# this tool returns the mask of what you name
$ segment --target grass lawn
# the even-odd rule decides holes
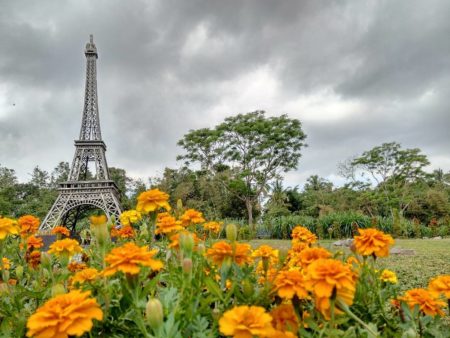
[[[423,239],[396,239],[395,247],[415,250],[416,254],[412,256],[408,256],[392,255],[387,258],[380,259],[378,263],[381,269],[386,268],[395,271],[398,277],[400,286],[402,290],[418,287],[426,287],[430,278],[443,274],[450,274],[450,238],[446,238],[441,240]],[[281,254],[285,253],[290,247],[290,241],[286,240],[253,240],[249,243],[255,248],[263,244],[268,244],[275,248],[279,249]],[[318,244],[332,251],[343,250],[349,252],[348,250],[341,247],[336,247],[331,244],[335,241],[323,240]]]

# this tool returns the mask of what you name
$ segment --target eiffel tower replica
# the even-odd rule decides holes
[[[102,210],[110,220],[113,215],[118,226],[121,210],[119,199],[119,192],[115,183],[110,179],[105,154],[106,146],[102,139],[101,135],[98,106],[96,70],[96,61],[98,57],[97,49],[93,41],[94,36],[90,35],[90,42],[86,44],[85,53],[86,59],[86,78],[84,108],[79,139],[75,141],[75,153],[67,181],[60,183],[59,195],[39,228],[41,235],[49,235],[53,228],[60,225],[65,225],[75,237],[77,233],[75,228],[76,224],[88,209],[97,208]],[[95,173],[90,174],[89,165],[92,161],[95,165]]]

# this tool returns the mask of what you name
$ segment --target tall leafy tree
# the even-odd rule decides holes
[[[402,212],[406,210],[411,201],[411,196],[410,185],[420,179],[424,179],[427,175],[423,168],[430,164],[426,156],[418,148],[410,149],[402,149],[400,143],[392,142],[383,144],[365,152],[351,161],[349,165],[349,169],[360,173],[364,177],[375,183],[379,191],[384,197],[386,207],[390,209],[395,208]]]
[[[178,156],[178,160],[184,160],[187,165],[194,163],[200,163],[202,169],[215,173],[227,171],[230,179],[224,186],[246,205],[249,225],[253,225],[253,211],[263,193],[267,191],[268,185],[282,173],[296,168],[301,155],[301,151],[304,146],[306,136],[302,129],[301,122],[296,119],[291,119],[286,115],[267,118],[264,111],[256,111],[226,118],[224,122],[211,129],[207,128],[192,130],[177,143],[185,150],[185,154]],[[237,183],[243,182],[243,186],[238,189],[234,186],[229,184],[230,181]]]

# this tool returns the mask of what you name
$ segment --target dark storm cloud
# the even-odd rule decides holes
[[[78,136],[84,92],[84,45],[92,32],[99,51],[98,70],[99,101],[103,136],[108,146],[107,156],[110,165],[122,167],[135,176],[147,177],[162,173],[164,166],[176,166],[176,141],[190,129],[214,125],[231,114],[265,108],[272,114],[286,113],[303,121],[310,145],[305,151],[298,171],[287,176],[288,184],[301,186],[308,175],[317,173],[338,182],[336,166],[338,162],[384,142],[395,140],[407,147],[421,147],[435,166],[450,170],[447,145],[450,141],[448,130],[450,101],[450,19],[450,4],[446,1],[259,1],[38,1],[0,1],[0,136],[0,164],[16,169],[22,180],[37,164],[50,171],[60,160],[70,161],[73,153],[73,140]]]

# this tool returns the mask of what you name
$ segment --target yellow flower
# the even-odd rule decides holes
[[[20,227],[20,231],[21,237],[26,237],[33,234],[37,232],[39,227],[40,222],[39,218],[35,217],[31,215],[24,215],[18,219],[18,223]]]
[[[306,228],[301,226],[296,226],[292,231],[292,238],[294,243],[297,242],[301,242],[309,244],[314,244],[317,240],[317,236],[311,232]]]
[[[284,299],[292,299],[296,295],[300,299],[308,299],[308,293],[305,284],[305,280],[304,276],[302,272],[298,270],[283,270],[278,273],[275,279],[274,283],[275,289],[277,292],[278,296]]]
[[[38,237],[36,237],[33,235],[29,237],[28,237],[26,241],[27,246],[27,250],[38,249],[44,246],[42,238]]]
[[[105,262],[109,264],[103,271],[104,276],[110,276],[120,271],[124,273],[134,275],[139,273],[141,265],[149,267],[153,270],[158,271],[163,267],[163,263],[160,261],[152,258],[157,254],[158,250],[154,249],[149,251],[147,246],[139,247],[133,243],[129,242],[122,246],[112,249],[110,253],[105,258]]]
[[[153,189],[141,193],[138,198],[136,209],[137,211],[147,213],[160,210],[158,209],[164,209],[170,212],[171,208],[168,203],[169,195],[157,189]]]
[[[90,222],[92,226],[97,226],[102,225],[108,222],[106,215],[100,215],[98,216],[91,216],[90,218]]]
[[[68,265],[68,270],[73,273],[80,271],[87,268],[87,265],[84,263],[83,262],[71,261]]]
[[[442,294],[448,299],[450,299],[450,275],[443,275],[437,277],[430,281],[428,288],[430,291],[436,294]]]
[[[225,312],[219,321],[219,329],[222,334],[226,336],[231,336],[237,338],[251,338],[255,336],[260,337],[268,337],[273,331],[272,324],[271,326],[272,317],[266,313],[264,307],[254,306],[248,306],[244,305],[242,306],[238,306]]]
[[[167,213],[160,213],[157,217],[156,227],[155,234],[169,234],[180,230],[183,229],[183,228],[180,221],[177,221],[175,217],[171,216]]]
[[[218,222],[213,221],[202,224],[205,231],[210,231],[214,233],[219,233],[221,229],[221,221],[220,223]]]
[[[59,295],[49,300],[34,313],[27,321],[27,337],[42,338],[67,338],[70,336],[80,336],[92,329],[93,323],[93,319],[99,320],[103,320],[103,314],[95,298],[90,298],[90,291],[82,292],[77,289],[66,294]]]
[[[278,259],[279,251],[272,248],[271,246],[267,245],[261,245],[258,249],[254,250],[252,254],[252,257],[257,258],[261,258],[266,259],[273,258]]]
[[[130,210],[122,212],[119,218],[122,225],[127,226],[131,226],[131,225],[139,222],[142,218],[142,216],[140,212],[136,210]]]
[[[70,237],[70,232],[66,227],[62,226],[58,226],[54,228],[53,228],[51,232],[52,234],[56,235],[60,234],[66,236],[66,237]]]
[[[225,241],[221,241],[215,243],[212,248],[208,249],[206,255],[217,265],[221,265],[225,259],[229,258],[237,264],[241,265],[252,262],[250,255],[251,246],[247,244],[233,243],[235,244],[234,251],[232,245]]]
[[[299,322],[294,310],[292,304],[282,304],[272,309],[270,313],[272,317],[272,324],[275,329],[280,331],[284,331],[297,332],[299,327]]]
[[[116,231],[115,235],[118,237],[125,239],[134,238],[135,236],[135,232],[132,226],[126,225],[128,226],[124,226]]]
[[[444,301],[440,300],[431,292],[425,289],[416,288],[405,292],[405,294],[403,297],[399,297],[399,300],[405,302],[412,310],[416,304],[418,305],[421,312],[422,312],[426,315],[432,316],[439,315],[443,317],[444,313],[441,309],[447,305]]]
[[[332,259],[318,259],[310,264],[306,271],[306,288],[311,291],[315,297],[315,303],[318,310],[328,319],[330,315],[330,299],[332,296],[348,305],[352,305],[355,292],[356,277],[350,266],[346,265],[340,261]],[[335,313],[340,313],[337,309]]]
[[[2,240],[8,235],[13,234],[17,234],[19,233],[19,229],[15,220],[8,218],[0,218],[0,240]]]
[[[397,284],[398,282],[395,272],[386,269],[382,271],[380,278],[383,282],[388,282],[392,284]]]
[[[188,234],[192,236],[196,247],[200,240],[196,234],[185,230],[184,230],[175,234],[170,237],[171,242],[168,247],[173,249],[178,250],[180,246],[180,242],[179,244],[181,234]]]
[[[73,239],[67,238],[64,239],[55,241],[55,242],[50,245],[48,252],[54,254],[59,257],[62,256],[70,257],[77,253],[83,252],[82,251],[82,249],[77,241]]]
[[[80,271],[79,271],[75,274],[71,280],[72,285],[76,284],[77,283],[82,284],[88,282],[92,282],[96,280],[98,278],[99,274],[98,270],[94,268],[87,268]]]
[[[298,254],[299,256],[300,263],[302,268],[306,268],[313,262],[318,259],[323,258],[329,258],[331,257],[331,253],[327,250],[323,248],[306,248]]]
[[[202,213],[194,209],[187,209],[180,218],[180,220],[185,227],[190,225],[203,223],[206,221],[203,217]]]
[[[364,256],[368,256],[373,254],[379,257],[387,257],[389,254],[389,246],[393,245],[394,241],[391,236],[373,228],[366,229],[358,229],[360,235],[354,237],[354,244],[357,252]]]
[[[4,257],[3,257],[1,261],[0,268],[0,272],[3,268],[3,270],[9,270],[10,268],[10,260],[8,258]]]
[[[38,266],[41,262],[41,252],[37,251],[32,251],[34,252],[27,252],[25,256],[25,258],[28,264],[34,269],[38,267]]]

